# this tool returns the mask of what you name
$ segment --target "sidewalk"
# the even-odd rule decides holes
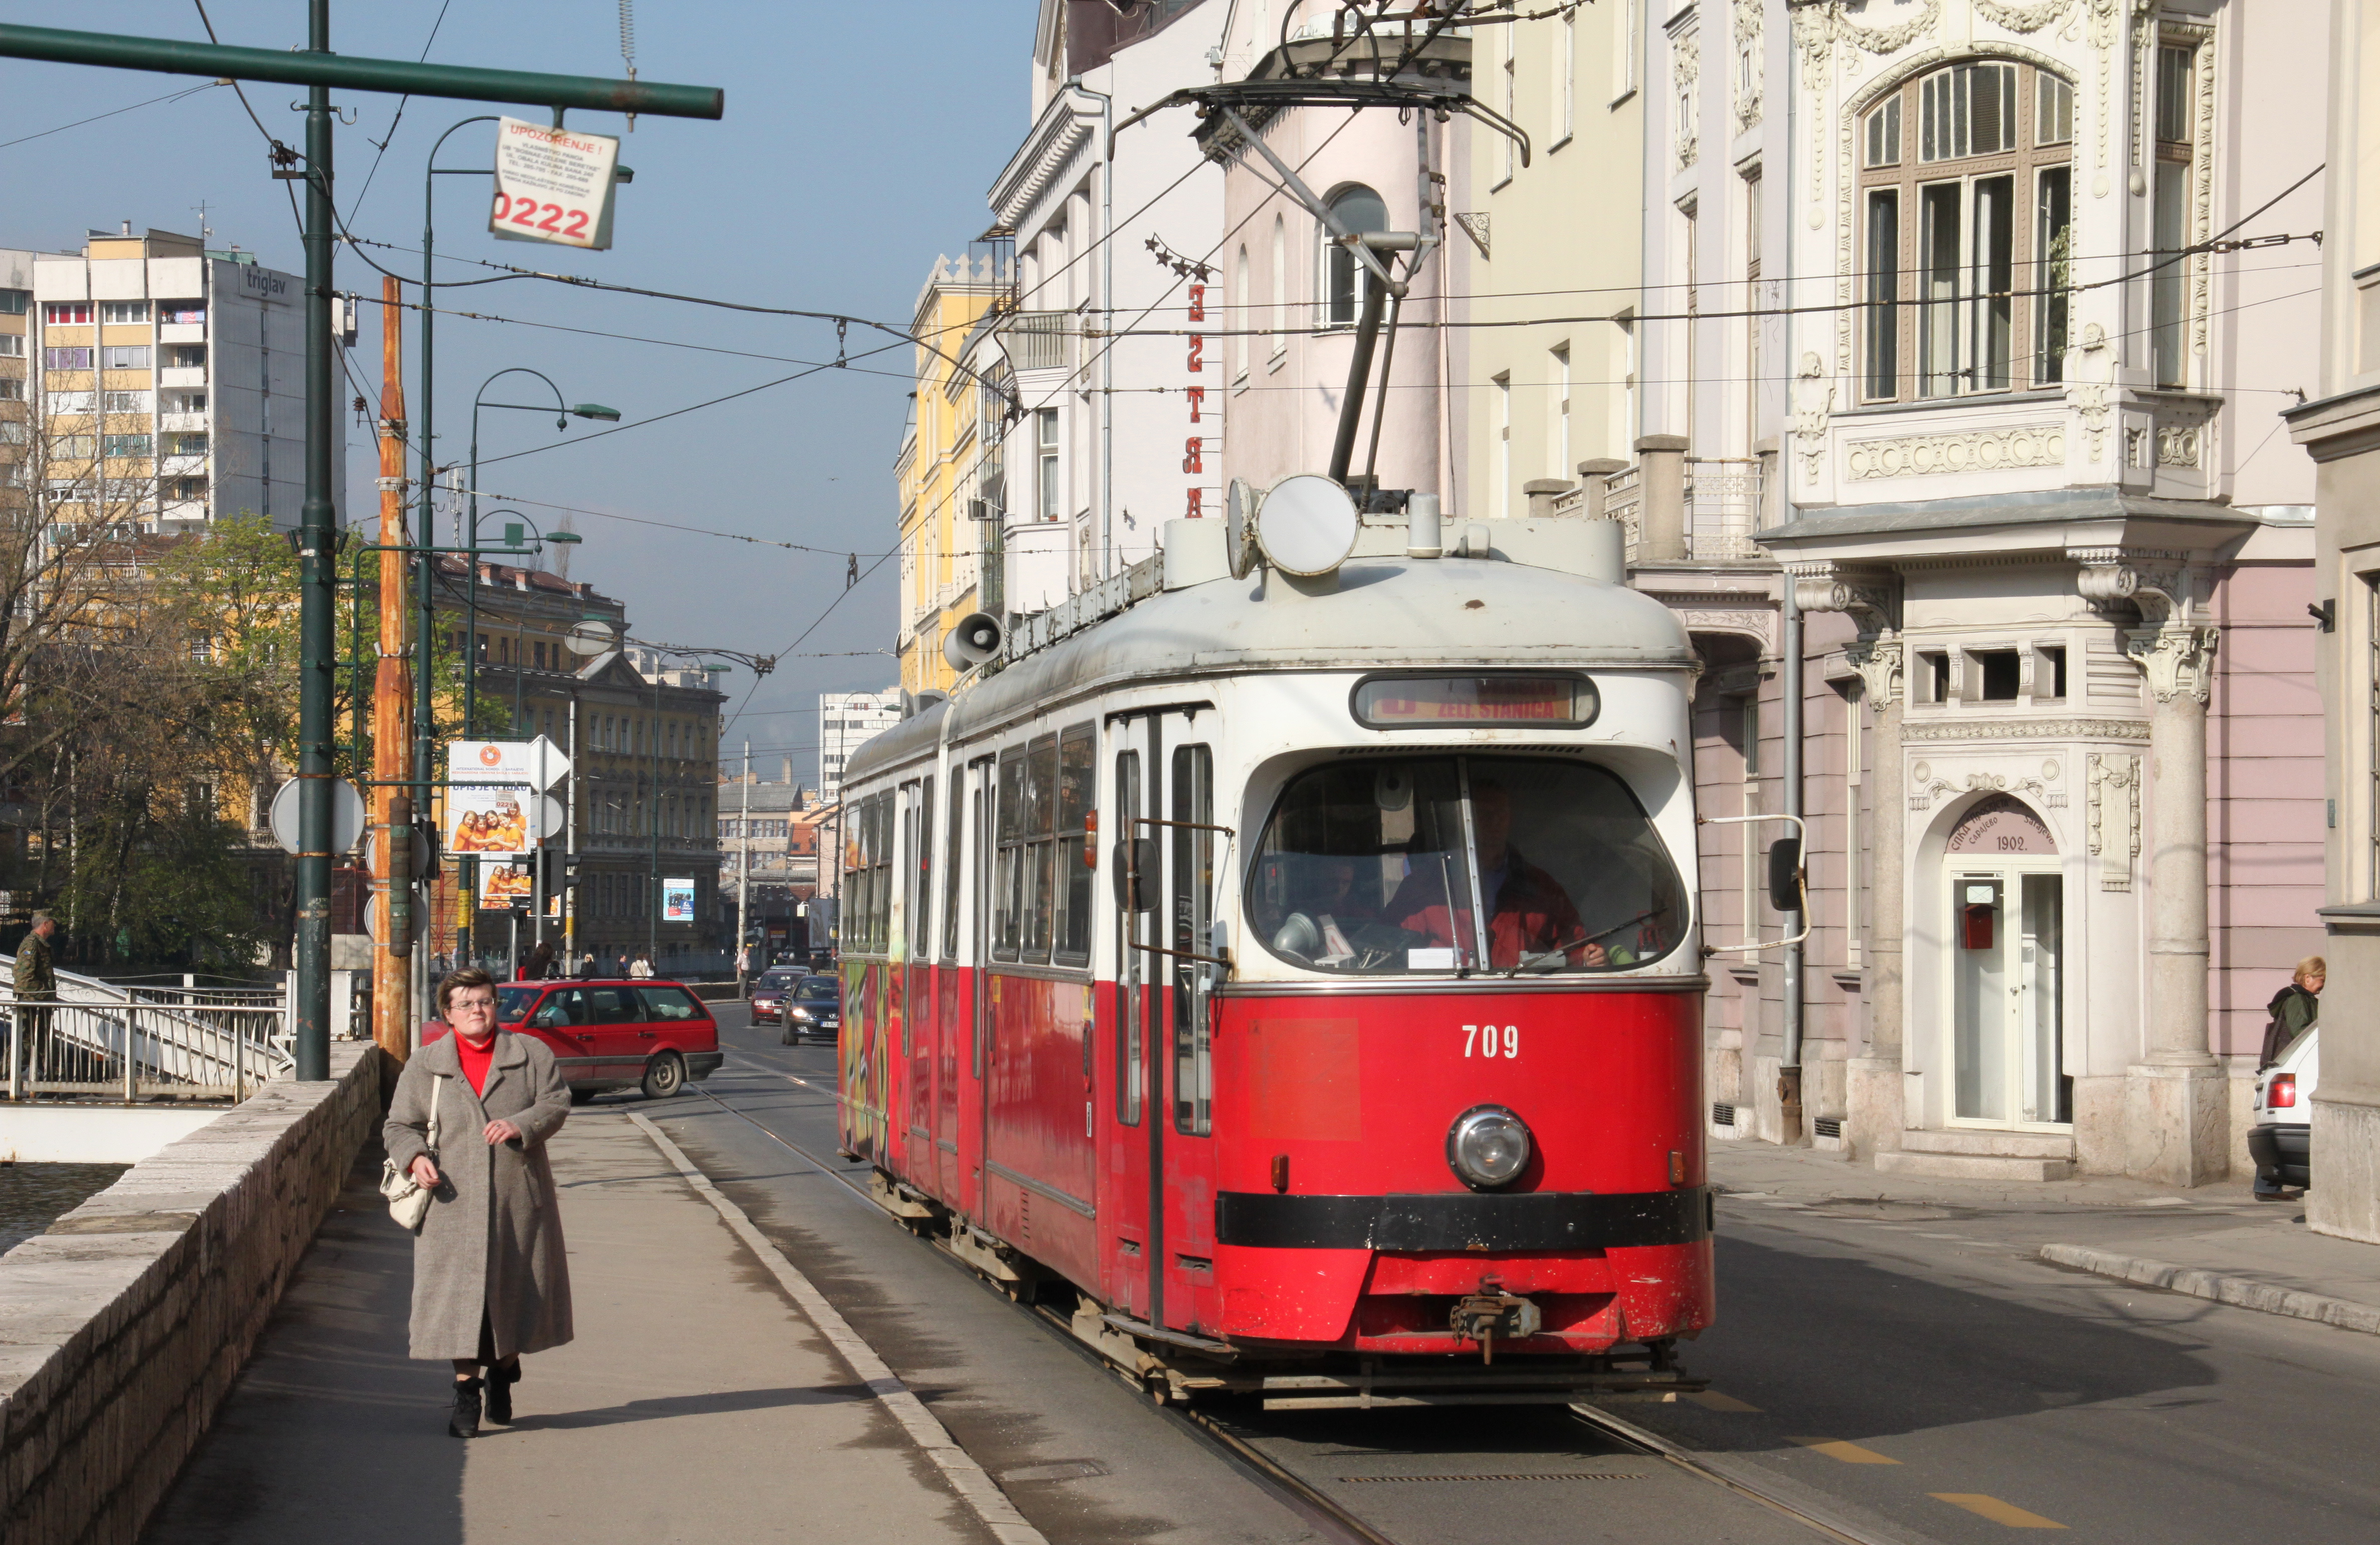
[[[2186,1190],[2106,1175],[2046,1183],[1978,1182],[1887,1174],[1821,1150],[1742,1142],[1711,1145],[1710,1174],[1721,1194],[1742,1200],[1807,1205],[1931,1207],[2007,1218],[2029,1225],[2039,1259],[2058,1265],[2241,1307],[2380,1335],[2380,1247],[2316,1234],[2306,1228],[2301,1201],[2257,1202],[2244,1179]]]
[[[630,1118],[598,1108],[575,1113],[552,1147],[573,1272],[577,1341],[525,1360],[514,1424],[464,1443],[444,1433],[447,1366],[406,1358],[411,1241],[388,1220],[376,1192],[376,1144],[303,1263],[247,1373],[144,1534],[155,1545],[335,1540],[414,1545],[491,1539],[581,1544],[745,1539],[854,1542],[1039,1541],[1001,1495],[796,1271],[756,1233]]]

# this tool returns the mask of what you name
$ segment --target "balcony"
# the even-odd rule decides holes
[[[210,428],[207,415],[203,412],[165,412],[158,416],[157,427],[160,432],[189,432],[205,433]]]
[[[997,331],[1013,370],[1020,371],[1071,369],[1075,330],[1079,319],[1072,311],[1021,311],[1013,314]]]
[[[157,385],[162,388],[202,388],[208,385],[206,370],[202,367],[166,367],[157,371]]]
[[[1692,457],[1672,449],[1647,447],[1636,465],[1601,464],[1617,469],[1588,473],[1585,482],[1550,496],[1545,514],[1617,519],[1624,527],[1627,562],[1740,563],[1763,561],[1766,555],[1751,536],[1759,528],[1767,472],[1765,458]]]

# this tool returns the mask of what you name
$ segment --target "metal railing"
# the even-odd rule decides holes
[[[159,1099],[241,1100],[264,1081],[290,1077],[295,1059],[285,1007],[279,993],[187,992],[175,989],[175,996],[212,1001],[155,1002],[20,999],[12,991],[0,991],[0,1014],[6,1015],[6,1074],[0,1091],[9,1101],[67,1096],[101,1097],[131,1101]]]
[[[1000,324],[998,331],[1012,369],[1018,371],[1067,368],[1075,314],[1068,310],[1016,311]]]

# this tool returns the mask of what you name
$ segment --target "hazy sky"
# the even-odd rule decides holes
[[[438,250],[710,298],[850,313],[905,325],[930,263],[990,225],[984,192],[1026,131],[1033,0],[637,0],[638,67],[644,80],[722,86],[727,116],[718,124],[642,117],[621,152],[637,177],[618,197],[613,249],[600,254],[495,240],[485,232],[485,180],[439,177]],[[905,420],[913,352],[904,344],[863,362],[601,440],[535,413],[483,413],[481,488],[544,503],[832,548],[815,555],[581,514],[571,573],[625,601],[638,637],[759,652],[783,651],[842,591],[849,552],[866,567],[892,545],[897,507],[891,467]],[[304,266],[286,183],[270,180],[263,139],[226,87],[50,131],[202,83],[187,78],[0,60],[0,140],[7,144],[0,247],[78,250],[88,228],[197,231],[201,202],[217,248],[236,244],[292,273]],[[832,326],[516,281],[441,292],[440,305],[513,320],[439,319],[437,430],[442,459],[464,455],[472,397],[489,373],[515,364],[544,371],[571,400],[608,403],[633,421],[773,381],[836,355]],[[343,53],[455,64],[616,77],[622,73],[617,0],[334,0],[332,47]],[[790,753],[803,780],[814,776],[815,693],[892,685],[893,561],[885,564],[809,635],[801,651],[886,652],[785,661],[765,683],[733,674],[727,750],[748,737],[769,778]],[[370,255],[409,277],[419,275],[424,156],[447,126],[480,112],[534,109],[414,99],[390,133],[397,98],[338,91],[355,124],[337,132],[337,204],[356,235],[410,249]],[[0,0],[6,21],[205,41],[191,0],[79,0],[73,6]],[[305,0],[206,0],[222,42],[282,50],[306,43]],[[247,97],[273,135],[302,145],[304,88],[259,83]],[[376,518],[371,434],[348,414],[350,517]],[[489,164],[494,126],[474,125],[448,140],[441,165]],[[342,251],[338,286],[377,297],[379,274]],[[378,387],[379,350],[369,310],[356,363]],[[418,420],[417,318],[407,317],[407,389]],[[490,398],[535,402],[536,382],[512,376]],[[572,113],[572,126],[621,134],[616,116]],[[441,263],[441,280],[484,277],[488,270]],[[637,342],[549,330],[554,326],[636,335]],[[888,340],[853,329],[852,354]]]

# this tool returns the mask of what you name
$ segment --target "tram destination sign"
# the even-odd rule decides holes
[[[1356,685],[1352,702],[1354,716],[1366,726],[1383,729],[1443,727],[1451,724],[1522,724],[1540,728],[1581,728],[1593,722],[1599,709],[1599,696],[1586,676],[1567,673],[1497,673],[1452,675],[1390,675],[1367,677]]]

